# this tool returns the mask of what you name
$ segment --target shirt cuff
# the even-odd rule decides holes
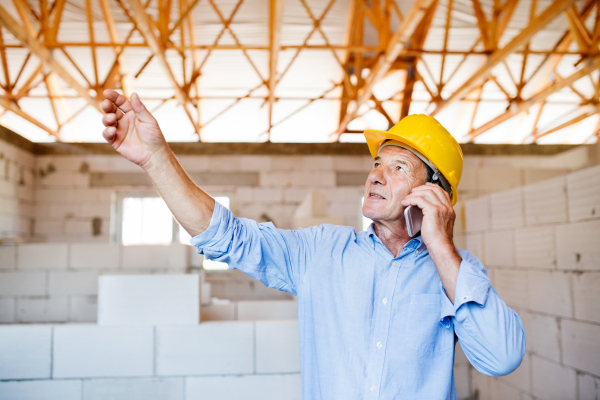
[[[197,253],[205,255],[208,259],[216,258],[227,252],[233,237],[234,216],[229,210],[215,200],[215,207],[210,222],[209,227],[202,233],[191,238],[190,243],[197,248]]]
[[[451,317],[455,317],[457,310],[464,304],[470,302],[474,302],[483,307],[487,299],[488,293],[490,286],[490,281],[484,271],[476,267],[467,261],[463,260],[460,265],[457,280],[455,294],[455,300],[454,304],[449,300],[441,282],[440,286],[442,293],[442,313],[440,319],[442,323]]]

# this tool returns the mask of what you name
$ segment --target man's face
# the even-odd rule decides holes
[[[424,184],[427,178],[427,169],[424,163],[410,151],[396,146],[387,146],[382,149],[378,157],[374,159],[373,168],[368,177],[365,187],[365,196],[362,211],[364,216],[374,221],[386,221],[391,222],[403,219],[404,206],[399,203],[410,193],[413,188]]]

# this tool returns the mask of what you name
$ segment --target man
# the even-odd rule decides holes
[[[147,172],[177,220],[193,236],[192,244],[209,259],[226,262],[269,286],[298,296],[300,344],[303,398],[312,400],[349,399],[456,399],[453,375],[454,350],[457,339],[474,368],[488,375],[507,375],[519,366],[525,351],[525,337],[520,319],[499,297],[492,287],[482,263],[467,251],[455,249],[451,238],[455,216],[452,206],[457,197],[457,187],[462,170],[462,153],[458,144],[444,128],[430,116],[408,116],[389,131],[370,131],[364,132],[375,163],[366,183],[363,214],[375,221],[366,232],[356,233],[353,228],[327,225],[294,231],[277,229],[272,225],[235,217],[192,182],[169,149],[157,123],[134,93],[130,101],[116,92],[107,90],[102,104],[105,139],[121,154]],[[403,211],[409,204],[423,211],[421,236],[408,237]]]

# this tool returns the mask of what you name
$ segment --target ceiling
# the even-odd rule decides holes
[[[136,91],[156,117],[168,141],[243,142],[306,142],[361,141],[364,128],[385,129],[409,113],[433,114],[460,142],[565,144],[592,143],[599,140],[600,14],[595,0],[224,0],[0,0],[0,124],[33,141],[102,142],[100,104],[103,89],[114,88],[128,95]]]

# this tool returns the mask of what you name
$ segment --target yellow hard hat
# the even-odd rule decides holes
[[[452,194],[452,205],[457,203],[457,188],[463,171],[463,154],[460,146],[451,134],[433,117],[422,114],[413,114],[405,117],[388,131],[372,130],[366,130],[364,133],[371,155],[376,158],[382,146],[387,141],[392,141],[406,147],[417,155],[421,155],[427,159],[443,176],[450,185]]]

